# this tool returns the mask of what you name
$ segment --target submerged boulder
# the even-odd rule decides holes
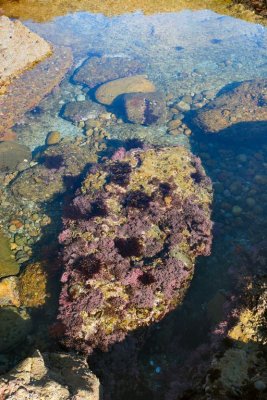
[[[66,119],[69,120],[74,123],[77,123],[81,121],[85,121],[89,119],[94,119],[98,117],[99,115],[105,111],[105,108],[99,104],[96,103],[89,100],[84,100],[86,101],[80,101],[70,102],[66,104],[63,108],[62,112],[62,116]]]
[[[95,348],[107,349],[111,344],[123,340],[127,333],[161,320],[168,312],[180,304],[192,278],[195,260],[198,255],[209,255],[211,243],[211,232],[210,209],[212,194],[210,181],[206,176],[199,159],[190,154],[183,146],[158,149],[137,149],[127,152],[122,148],[115,153],[112,159],[92,168],[76,197],[67,208],[63,219],[64,229],[59,238],[64,247],[63,254],[64,272],[61,279],[63,284],[60,300],[59,320],[64,329],[63,343],[69,347],[88,352]]]
[[[15,77],[22,73],[26,69],[32,66],[52,53],[52,46],[35,33],[31,31],[18,20],[13,21],[5,16],[0,16],[0,34],[1,52],[0,75],[0,92],[1,90],[1,86],[10,83],[11,78]]]
[[[155,92],[156,89],[153,83],[149,81],[146,75],[134,75],[134,76],[113,80],[109,82],[105,83],[98,88],[95,94],[97,101],[105,105],[111,105],[116,98],[121,95],[127,93],[138,93]]]
[[[87,165],[97,161],[97,152],[96,143],[89,145],[85,143],[73,142],[62,142],[49,147],[37,156],[38,164],[24,171],[12,182],[11,187],[13,194],[17,197],[34,201],[41,202],[51,200],[72,186],[75,177],[79,176]]]
[[[6,142],[0,142],[0,172],[7,172],[14,171],[18,165],[20,163],[25,161],[26,162],[30,162],[32,157],[31,152],[31,150],[26,146],[16,142],[8,141]]]
[[[74,74],[73,80],[78,83],[87,85],[89,88],[93,88],[98,85],[115,79],[122,78],[130,76],[137,74],[143,73],[144,71],[143,67],[139,61],[120,56],[103,56],[101,57],[92,57],[85,61],[82,66],[77,69]]]
[[[127,120],[133,123],[144,125],[148,125],[164,123],[166,119],[167,112],[166,105],[166,100],[162,94],[157,92],[155,93],[131,93],[125,94],[123,99],[124,103],[125,112]]]
[[[265,134],[267,129],[267,79],[258,79],[251,81],[244,81],[232,89],[225,88],[219,96],[210,102],[204,107],[198,111],[194,121],[205,133],[223,133],[235,139],[253,138],[257,134]]]
[[[35,351],[33,355],[24,360],[11,371],[0,378],[0,397],[4,400],[21,399],[19,400],[38,399],[61,400],[99,400],[100,396],[100,384],[98,378],[92,373],[83,357],[75,355],[62,353],[45,353],[42,355],[39,351]]]

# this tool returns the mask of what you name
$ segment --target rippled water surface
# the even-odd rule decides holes
[[[145,126],[126,122],[119,105],[103,108],[102,113],[112,112],[118,119],[108,118],[100,123],[110,136],[105,145],[114,147],[129,139],[139,138],[145,143],[162,146],[182,144],[199,156],[213,183],[214,195],[212,218],[215,222],[213,248],[209,257],[198,260],[193,281],[182,306],[173,312],[153,329],[141,350],[137,350],[130,340],[112,352],[102,355],[93,355],[90,364],[103,382],[104,388],[113,399],[148,399],[177,399],[190,387],[190,371],[186,366],[188,362],[198,363],[201,356],[200,345],[209,347],[210,334],[223,315],[223,302],[232,289],[239,266],[240,249],[246,250],[266,237],[267,180],[254,177],[258,175],[266,177],[267,159],[267,140],[254,138],[246,141],[226,140],[216,140],[212,134],[207,136],[191,124],[192,115],[214,98],[225,87],[241,81],[267,78],[267,30],[263,25],[248,22],[208,10],[183,10],[178,12],[158,13],[147,15],[140,11],[107,17],[102,13],[76,12],[52,18],[45,22],[23,21],[28,27],[55,45],[71,47],[73,55],[73,65],[58,88],[51,93],[33,110],[27,113],[13,128],[20,142],[28,146],[34,151],[44,145],[47,134],[51,131],[59,131],[62,137],[84,136],[86,129],[83,123],[74,123],[64,116],[65,105],[70,102],[79,102],[88,99],[95,103],[95,89],[75,81],[73,74],[91,57],[121,58],[122,64],[126,60],[136,60],[142,67],[142,73],[146,74],[160,92],[167,96],[168,114],[167,121],[157,126]],[[44,203],[42,209],[56,220],[60,221],[60,200],[49,204]],[[168,130],[168,122],[177,114],[182,118],[184,126],[174,134]],[[2,206],[6,227],[13,217],[7,200]],[[52,228],[46,240],[56,242],[59,226]],[[182,100],[189,106],[187,110],[174,110],[174,106]],[[16,240],[15,234],[5,229],[11,240]],[[35,212],[34,202],[28,204]],[[36,320],[40,321],[40,316],[33,313]],[[33,341],[37,340],[32,332]]]

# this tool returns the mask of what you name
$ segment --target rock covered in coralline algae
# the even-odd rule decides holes
[[[0,398],[4,400],[20,399],[21,400],[35,399],[64,400],[99,400],[100,396],[100,386],[99,381],[95,375],[90,371],[84,358],[80,356],[62,353],[45,353],[42,355],[38,350],[33,355],[25,359],[11,371],[0,378]]]
[[[63,252],[64,272],[62,276],[63,285],[60,300],[59,318],[65,330],[63,341],[65,345],[87,352],[95,348],[107,349],[111,344],[123,340],[127,333],[141,327],[147,326],[161,319],[181,302],[193,275],[195,258],[199,255],[209,255],[211,240],[211,223],[210,219],[211,185],[198,159],[182,147],[173,147],[158,149],[137,149],[127,152],[121,147],[110,160],[93,168],[86,178],[77,196],[65,210],[64,229],[59,238],[64,248]]]
[[[216,98],[210,102],[198,112],[195,118],[195,123],[207,133],[224,133],[235,139],[253,138],[257,134],[265,134],[267,127],[267,79],[256,79],[258,80],[240,82],[237,87],[229,90],[227,88]]]

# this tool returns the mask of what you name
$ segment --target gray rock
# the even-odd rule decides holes
[[[30,162],[32,157],[30,149],[26,146],[18,143],[16,142],[0,142],[0,172],[8,172],[16,170],[16,168],[20,163],[25,162]]]
[[[157,92],[153,93],[131,93],[125,94],[123,100],[126,117],[130,122],[138,124],[145,125],[160,124],[165,122],[167,113],[166,105],[166,101],[163,95]]]
[[[73,123],[77,123],[81,121],[85,121],[89,119],[93,119],[97,118],[99,114],[105,112],[105,108],[99,104],[96,103],[88,100],[84,100],[86,101],[78,101],[67,103],[63,108],[62,112],[62,116],[66,119],[72,121]]]

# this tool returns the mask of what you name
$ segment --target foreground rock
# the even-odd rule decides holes
[[[69,347],[88,352],[95,348],[107,349],[111,344],[123,340],[127,333],[160,320],[171,310],[181,303],[193,275],[195,258],[199,255],[209,255],[211,240],[211,223],[210,219],[211,185],[202,168],[199,160],[182,147],[172,147],[158,150],[152,149],[144,150],[138,149],[127,152],[122,148],[105,164],[94,167],[85,180],[80,192],[71,204],[64,219],[65,230],[60,234],[60,242],[64,247],[63,258],[65,269],[62,278],[63,286],[60,298],[60,308],[59,319],[63,325],[65,332],[63,343]]]
[[[100,386],[99,381],[95,375],[90,371],[86,362],[83,357],[69,354],[60,353],[42,354],[37,350],[32,357],[28,357],[23,361],[9,373],[0,378],[0,399],[5,400],[19,399],[22,400],[35,399],[64,400],[99,400],[100,396]]]
[[[0,34],[1,52],[0,75],[0,93],[1,91],[1,87],[9,83],[12,78],[17,76],[27,69],[45,58],[52,53],[52,46],[39,36],[32,32],[19,21],[13,21],[4,16],[0,16]]]
[[[12,258],[12,253],[10,247],[9,240],[0,232],[0,278],[4,277],[18,274],[19,270],[19,266],[15,260],[16,259]]]
[[[133,123],[144,125],[148,125],[164,123],[166,119],[167,112],[166,105],[166,101],[163,95],[156,93],[129,93],[124,95],[124,106],[127,120]]]
[[[20,162],[30,162],[32,157],[30,149],[26,146],[18,143],[16,142],[0,142],[0,172],[5,172],[14,171]]]
[[[86,166],[97,161],[97,149],[94,142],[91,146],[85,143],[81,145],[75,142],[63,142],[49,147],[37,157],[38,164],[33,167],[22,172],[12,183],[11,188],[13,194],[17,197],[39,202],[51,200],[69,188],[71,188],[74,183],[75,178],[81,174]]]
[[[127,77],[145,72],[142,66],[137,60],[132,60],[124,57],[120,57],[116,56],[114,57],[105,56],[101,57],[92,57],[85,61],[83,65],[76,71],[73,77],[73,80],[78,83],[87,85],[89,88],[93,88],[98,85],[115,79]]]
[[[65,75],[72,63],[72,54],[70,48],[59,47],[54,49],[53,55],[40,63],[33,69],[25,72],[18,78],[12,82],[5,94],[0,96],[0,117],[1,121],[0,128],[0,142],[2,137],[5,137],[15,123],[19,122],[25,113],[39,104],[39,103],[53,88],[59,84]]]
[[[153,83],[149,81],[146,75],[133,75],[135,76],[118,79],[105,83],[98,88],[95,94],[97,101],[105,105],[111,105],[116,98],[120,95],[127,93],[138,93],[155,92],[156,89]]]
[[[241,83],[233,89],[223,93],[214,100],[209,103],[197,113],[195,120],[196,124],[207,133],[216,133],[227,129],[227,133],[233,137],[251,138],[256,134],[262,134],[266,133],[267,125],[267,78],[260,80],[246,81]]]

